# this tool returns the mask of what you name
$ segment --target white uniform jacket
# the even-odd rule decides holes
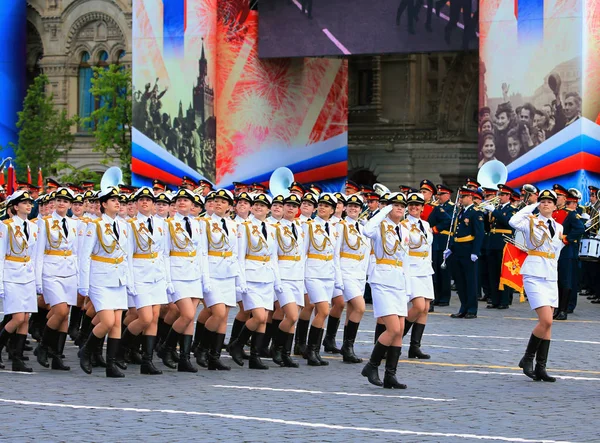
[[[0,224],[0,274],[3,278],[3,281],[15,283],[29,283],[35,280],[36,243],[38,238],[38,229],[34,221],[24,220],[16,215]],[[29,237],[27,240],[24,230],[25,223],[27,226],[27,230]]]
[[[370,283],[375,284],[379,284],[396,287],[410,292],[408,286],[409,281],[406,277],[406,269],[404,265],[408,249],[408,238],[409,234],[407,230],[403,228],[401,223],[397,225],[387,217],[393,207],[391,204],[380,211],[366,223],[364,230],[364,234],[372,240],[373,249],[375,257],[375,263],[368,278]]]
[[[208,283],[210,274],[209,271],[207,253],[207,240],[204,226],[201,226],[197,218],[191,215],[187,216],[191,229],[191,237],[186,228],[186,221],[184,216],[177,212],[172,218],[169,218],[165,220],[166,242],[165,251],[168,250],[169,257],[168,261],[170,265],[170,279],[174,281],[186,281],[201,280]],[[169,275],[166,274],[167,280],[169,282]]]
[[[337,235],[338,239],[335,252],[336,270],[342,274],[336,280],[347,278],[351,278],[361,280],[365,280],[370,257],[371,245],[371,241],[364,233],[364,228],[359,221],[346,217],[346,220],[341,220],[336,226]]]
[[[428,222],[420,219],[415,218],[409,215],[406,219],[401,222],[402,227],[408,232],[408,254],[406,260],[405,266],[408,265],[408,273],[412,276],[419,277],[433,275],[434,271],[432,266],[431,247],[433,240],[433,233]]]
[[[209,217],[205,217],[200,220],[206,230],[206,234],[208,241],[208,260],[212,278],[221,279],[235,277],[240,278],[240,267],[238,261],[238,247],[237,238],[238,226],[236,222],[227,217],[221,218],[214,213]],[[223,227],[223,222],[227,228],[226,233]],[[236,286],[240,286],[240,281],[236,281]]]
[[[279,223],[275,228],[275,237],[277,244],[277,251],[280,275],[282,280],[303,281],[305,274],[305,263],[304,232],[298,220],[290,221],[283,219]],[[294,237],[294,230],[296,234]]]
[[[557,269],[560,252],[564,245],[561,239],[563,231],[562,225],[551,219],[555,232],[553,237],[551,237],[548,225],[548,219],[540,214],[533,215],[534,209],[539,205],[536,203],[524,207],[509,219],[509,225],[523,234],[525,243],[523,248],[528,250],[528,255],[521,267],[521,275],[526,275],[543,278],[549,281],[557,281],[558,277],[558,273]]]
[[[272,283],[279,285],[281,281],[279,273],[277,250],[277,244],[275,238],[275,229],[267,221],[262,222],[251,215],[247,221],[239,225],[238,230],[238,251],[240,255],[239,262],[241,273],[243,280],[247,282]],[[267,233],[266,237],[262,232],[263,222]]]
[[[169,244],[167,241],[168,229],[164,219],[152,216],[147,217],[138,212],[136,217],[129,220],[128,225],[129,232],[128,237],[128,262],[131,279],[131,283],[154,283],[165,279],[167,284],[171,283],[170,252]],[[151,233],[148,226],[148,218],[154,231]]]
[[[127,260],[127,250],[128,236],[126,224],[111,218],[104,213],[100,218],[88,223],[82,248],[79,252],[80,264],[79,287],[85,292],[89,289],[90,285],[100,287],[118,287],[126,285],[129,272]],[[118,240],[115,231],[115,225],[118,232]]]
[[[44,217],[38,225],[39,229],[38,240],[36,246],[36,286],[42,286],[42,277],[47,278],[55,276],[58,277],[70,277],[78,273],[78,257],[79,243],[78,230],[79,220],[74,220],[68,217],[64,217],[68,235],[66,234],[63,225],[63,218],[54,211],[52,215]]]
[[[306,257],[306,261],[305,278],[318,279],[333,280],[341,274],[336,272],[335,268],[334,255],[337,238],[335,228],[329,223],[317,216],[312,220],[308,220],[303,224],[304,240],[304,249]],[[327,235],[326,222],[330,233]]]

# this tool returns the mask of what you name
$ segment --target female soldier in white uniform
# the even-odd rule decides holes
[[[362,371],[362,375],[368,378],[369,382],[377,386],[392,389],[405,389],[406,385],[399,383],[396,378],[396,369],[401,350],[404,319],[407,314],[408,295],[410,291],[409,282],[403,267],[408,247],[408,233],[401,225],[406,205],[406,199],[402,193],[392,193],[389,198],[389,205],[374,216],[365,226],[365,235],[372,239],[375,258],[375,264],[369,277],[372,292],[374,317],[383,319],[386,329],[377,339],[369,361]],[[378,367],[387,352],[384,382],[382,383],[378,374]]]
[[[411,340],[408,354],[408,358],[429,359],[429,355],[422,352],[420,348],[429,310],[430,303],[434,298],[433,276],[434,272],[432,265],[431,248],[433,241],[433,234],[428,221],[421,220],[420,216],[424,208],[425,201],[423,195],[419,193],[409,193],[408,198],[408,217],[401,223],[408,232],[409,248],[405,263],[407,270],[407,276],[410,280],[410,287],[409,300],[412,305],[405,320],[404,335],[406,335],[412,326]]]
[[[226,333],[229,309],[236,305],[236,288],[245,289],[245,285],[240,276],[237,239],[238,225],[226,215],[233,204],[233,196],[229,190],[219,189],[214,194],[211,216],[205,218],[204,222],[208,240],[208,259],[210,271],[212,291],[205,295],[205,306],[210,309],[210,317],[206,320],[205,329],[200,346],[208,351],[208,370],[230,370],[230,367],[222,363],[220,356]]]
[[[50,314],[41,340],[36,351],[37,360],[42,366],[49,367],[48,356],[52,356],[52,369],[61,370],[70,370],[64,364],[61,357],[63,353],[67,335],[69,306],[77,306],[78,250],[77,221],[66,216],[74,196],[70,189],[62,187],[56,191],[55,210],[52,214],[43,218],[39,224],[39,234],[36,253],[36,286],[38,294],[43,294],[45,300],[51,307]]]
[[[23,352],[28,331],[29,314],[38,311],[36,289],[35,273],[36,243],[38,235],[38,230],[36,225],[27,219],[32,208],[33,200],[28,191],[17,191],[9,197],[7,205],[17,214],[0,224],[0,274],[3,278],[0,288],[0,298],[4,298],[3,307],[5,315],[12,315],[11,319],[0,332],[0,351],[10,341],[13,371],[32,372],[32,368],[26,366],[23,360]]]
[[[551,338],[551,331],[553,319],[553,309],[558,307],[558,258],[561,250],[564,245],[562,240],[563,226],[552,219],[552,214],[556,207],[557,197],[553,190],[545,190],[540,193],[538,203],[525,206],[510,219],[509,224],[524,235],[528,255],[523,264],[520,272],[523,277],[524,289],[531,307],[538,314],[538,322],[533,330],[525,353],[519,364],[525,375],[535,380],[554,382],[555,378],[548,375],[546,371],[546,366]],[[532,214],[536,208],[540,210],[538,214]],[[535,369],[533,363],[535,357],[536,361]]]
[[[291,350],[294,337],[295,324],[299,315],[298,308],[304,306],[304,282],[305,264],[303,231],[300,222],[295,218],[301,201],[297,195],[291,193],[284,201],[283,217],[277,226],[275,235],[278,247],[277,253],[282,284],[282,291],[276,294],[280,306],[285,316],[280,322],[274,334],[274,350],[273,361],[281,366],[297,368],[299,365],[291,357]]]
[[[165,220],[152,215],[155,198],[152,190],[148,187],[142,187],[135,193],[133,197],[138,209],[137,216],[128,221],[129,234],[128,259],[130,278],[127,288],[128,292],[134,301],[137,312],[137,318],[131,322],[123,332],[121,344],[120,356],[124,357],[126,352],[141,334],[142,336],[142,362],[140,368],[141,374],[157,375],[163,373],[153,365],[153,355],[156,338],[158,317],[161,305],[169,303],[166,292],[167,283],[170,279],[170,261]]]
[[[194,200],[194,193],[184,188],[180,188],[173,198],[177,208],[177,213],[166,221],[167,246],[169,250],[170,274],[170,282],[166,285],[170,303],[175,303],[179,311],[179,317],[174,322],[158,355],[166,366],[174,368],[176,364],[172,357],[178,342],[180,346],[179,360],[176,367],[179,372],[197,372],[197,368],[189,362],[193,335],[196,309],[204,293],[210,292],[210,284],[207,251],[206,231],[190,213]]]
[[[246,282],[246,290],[241,291],[245,310],[252,313],[252,317],[246,322],[238,337],[230,346],[229,352],[234,360],[238,365],[243,366],[242,348],[249,338],[252,337],[251,352],[249,363],[250,369],[269,369],[261,360],[258,351],[262,346],[267,319],[267,311],[273,310],[275,295],[275,291],[281,293],[281,284],[277,256],[277,244],[275,240],[273,227],[266,221],[271,202],[270,197],[265,194],[259,194],[254,197],[253,206],[253,215],[238,227],[238,244],[239,262],[242,280]]]
[[[104,338],[108,334],[106,357],[106,377],[125,377],[115,364],[121,335],[122,310],[127,309],[127,278],[129,273],[127,261],[127,226],[116,219],[120,206],[118,191],[114,188],[109,188],[100,192],[99,199],[102,216],[87,225],[85,237],[80,253],[79,293],[84,296],[88,296],[93,304],[99,322],[93,328],[80,352],[80,367],[90,375],[92,371],[92,354],[101,348]]]
[[[306,264],[305,275],[305,284],[309,299],[316,311],[309,333],[308,342],[304,356],[310,366],[325,366],[330,364],[320,357],[320,348],[324,332],[324,324],[329,312],[331,300],[334,294],[335,279],[341,275],[335,271],[335,264],[333,259],[336,243],[336,231],[329,221],[335,210],[337,203],[336,197],[329,193],[322,193],[318,201],[317,215],[314,219],[306,222],[303,227],[305,243]]]
[[[340,221],[336,227],[338,239],[334,259],[337,263],[336,271],[342,273],[336,280],[342,283],[340,288],[343,294],[344,300],[347,304],[347,311],[343,345],[341,351],[345,363],[359,363],[363,361],[354,354],[354,345],[359,325],[365,311],[364,291],[371,247],[371,241],[363,233],[364,228],[357,219],[362,211],[363,201],[361,195],[355,194],[347,197],[347,215],[345,219]]]

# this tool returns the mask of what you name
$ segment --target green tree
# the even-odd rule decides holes
[[[72,149],[74,138],[71,128],[77,121],[77,116],[68,119],[66,110],[60,110],[55,107],[53,95],[46,93],[46,88],[49,83],[48,77],[42,74],[37,77],[27,91],[22,111],[18,113],[17,127],[19,131],[18,144],[10,143],[15,153],[15,165],[18,179],[26,180],[27,165],[30,165],[32,172],[37,175],[37,171],[41,166],[45,176],[55,175],[58,171],[57,164],[58,160]]]
[[[78,168],[68,163],[58,161],[60,162],[55,163],[58,170],[58,181],[61,183],[79,183],[83,181],[92,181],[99,185],[100,179],[99,174],[93,171],[88,168]]]
[[[100,152],[104,155],[104,164],[108,164],[113,160],[117,160],[123,172],[123,178],[126,183],[130,183],[131,173],[132,103],[132,85],[131,70],[118,65],[110,65],[107,69],[100,67],[95,67],[90,91],[99,105],[85,121],[92,126],[92,133],[95,138],[93,151]]]

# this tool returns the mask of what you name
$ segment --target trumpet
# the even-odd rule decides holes
[[[500,202],[500,196],[496,196],[488,200],[483,201],[477,205],[475,205],[475,209],[480,210],[484,210],[487,206],[491,205],[495,206],[496,205]]]
[[[599,224],[600,220],[600,213],[597,212],[594,216],[589,219],[590,226],[585,229],[585,232],[587,232],[593,229]]]
[[[537,188],[533,185],[529,184],[525,184],[522,188],[523,192],[523,201],[527,206],[529,203],[529,199],[531,195],[536,193],[537,192]]]

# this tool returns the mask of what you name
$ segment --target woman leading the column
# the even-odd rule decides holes
[[[337,204],[337,199],[332,193],[322,193],[318,200],[317,215],[313,220],[308,220],[303,226],[306,261],[305,276],[305,284],[310,303],[314,305],[315,315],[309,333],[307,346],[304,356],[310,366],[325,366],[330,364],[320,357],[320,348],[324,332],[324,325],[330,309],[330,303],[333,297],[336,284],[341,287],[341,281],[336,281],[336,277],[340,278],[340,273],[336,272],[333,257],[335,252],[336,242],[335,228],[330,224],[330,218],[334,214]]]
[[[247,340],[252,336],[251,351],[249,362],[250,369],[269,369],[261,360],[259,354],[264,338],[267,319],[267,311],[273,311],[276,290],[279,294],[282,290],[277,257],[277,244],[275,240],[274,228],[266,221],[271,203],[270,197],[265,194],[259,194],[254,197],[252,208],[253,215],[249,217],[247,221],[239,225],[238,238],[238,252],[240,256],[239,261],[242,279],[246,282],[247,290],[242,292],[243,304],[246,311],[251,313],[251,317],[245,324],[236,340],[231,344],[229,352],[236,363],[242,367],[243,359],[242,349]]]
[[[378,338],[368,362],[360,373],[366,377],[370,383],[390,389],[406,389],[406,385],[399,383],[396,378],[397,365],[401,352],[404,319],[407,315],[408,294],[410,293],[410,281],[405,275],[404,264],[408,247],[408,232],[402,226],[406,204],[406,199],[403,193],[392,193],[389,198],[389,205],[383,209],[366,223],[364,232],[372,241],[375,258],[375,263],[369,276],[369,280],[372,292],[374,316],[378,319],[382,319],[386,329]],[[385,378],[383,382],[379,379],[378,368],[385,354],[386,356]]]
[[[39,233],[36,256],[36,283],[37,291],[51,307],[50,314],[36,353],[38,364],[49,368],[48,357],[52,356],[52,369],[59,370],[70,370],[64,364],[61,357],[63,353],[67,336],[68,324],[68,318],[70,306],[77,306],[77,256],[79,240],[77,236],[78,221],[66,216],[74,197],[72,190],[63,187],[56,190],[55,209],[51,215],[44,217],[39,224]]]
[[[100,191],[98,198],[100,205],[101,217],[87,224],[85,238],[80,253],[79,293],[84,296],[88,296],[93,304],[99,322],[93,328],[80,352],[80,367],[89,375],[92,371],[92,354],[101,350],[104,337],[108,334],[106,354],[106,377],[125,377],[115,364],[121,336],[122,311],[127,309],[127,278],[129,273],[127,261],[127,225],[116,220],[120,208],[119,191],[113,187]]]
[[[519,364],[525,375],[537,381],[556,382],[555,378],[548,375],[546,371],[546,366],[550,343],[553,318],[553,309],[558,307],[558,257],[564,244],[562,238],[563,226],[552,219],[552,214],[556,207],[557,197],[554,191],[545,190],[541,192],[537,203],[525,206],[510,219],[509,223],[514,229],[523,233],[525,240],[524,246],[527,250],[528,255],[520,269],[523,280],[524,288],[531,308],[537,312],[538,322],[533,330],[524,355]],[[536,207],[539,212],[534,214]],[[536,363],[534,368],[534,358]]]
[[[197,372],[198,370],[190,361],[190,354],[193,337],[196,309],[203,295],[211,291],[207,255],[207,238],[204,229],[190,212],[195,198],[193,192],[181,187],[173,197],[178,212],[173,217],[166,220],[167,236],[166,240],[169,250],[171,284],[166,285],[169,301],[177,306],[180,315],[174,322],[158,354],[165,365],[171,368],[177,367],[178,372]],[[173,359],[173,354],[178,343],[180,347],[179,360],[177,364]]]
[[[3,305],[4,314],[13,316],[0,331],[0,351],[10,341],[12,361],[12,370],[20,372],[32,372],[32,368],[26,366],[23,360],[23,353],[28,332],[29,314],[38,311],[37,303],[35,269],[34,265],[35,261],[36,246],[38,227],[27,218],[32,208],[33,200],[28,191],[17,191],[7,199],[7,206],[15,215],[0,224],[0,276],[3,280],[0,284],[0,298],[4,298]]]
[[[366,284],[366,278],[371,248],[371,241],[363,234],[364,228],[360,223],[359,218],[363,204],[363,199],[358,193],[347,197],[346,217],[336,225],[338,240],[336,244],[335,261],[337,262],[336,271],[342,273],[336,280],[342,282],[341,288],[347,307],[346,323],[344,329],[344,337],[341,352],[345,363],[361,363],[362,359],[356,356],[354,350],[354,345],[359,325],[365,311],[364,291]]]
[[[423,212],[425,201],[422,193],[409,193],[408,198],[408,216],[402,223],[403,227],[409,232],[408,239],[409,250],[406,257],[407,277],[410,281],[410,287],[409,300],[412,305],[405,320],[404,335],[406,335],[412,327],[411,340],[408,354],[408,358],[429,359],[429,355],[422,352],[420,348],[429,310],[430,303],[434,299],[433,276],[434,272],[432,267],[431,248],[433,241],[433,235],[429,223],[420,217]]]

